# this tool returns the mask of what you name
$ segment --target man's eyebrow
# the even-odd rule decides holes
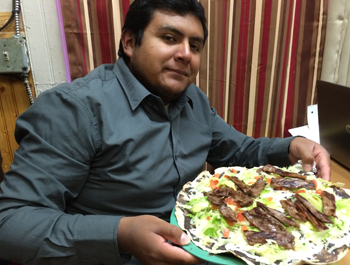
[[[160,27],[159,30],[167,30],[171,31],[176,34],[179,35],[184,36],[184,34],[179,30],[178,29],[171,26],[162,26],[164,27]],[[199,36],[190,36],[190,39],[194,41],[201,42],[199,43],[204,43],[204,38]]]

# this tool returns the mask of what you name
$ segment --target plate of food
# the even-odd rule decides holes
[[[350,245],[350,191],[344,188],[344,184],[330,182],[317,178],[313,172],[303,172],[300,165],[284,168],[268,165],[254,168],[234,167],[216,168],[214,175],[204,170],[194,181],[186,183],[178,195],[176,205],[171,217],[171,223],[176,224],[190,236],[191,244],[183,248],[204,260],[218,264],[281,265],[320,264],[330,264],[338,261],[345,256]]]
[[[181,247],[183,248],[190,253],[195,256],[201,258],[201,259],[214,264],[225,265],[229,264],[234,265],[245,265],[246,263],[240,259],[235,256],[228,253],[218,254],[212,254],[205,250],[204,250],[197,246],[192,242],[189,244]],[[175,207],[171,214],[170,223],[175,225],[181,228],[178,224],[177,221],[175,214]]]

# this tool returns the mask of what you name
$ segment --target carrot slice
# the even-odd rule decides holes
[[[268,201],[272,201],[273,199],[273,197],[268,197],[267,199]]]
[[[306,191],[304,190],[299,190],[295,193],[297,194],[302,193],[306,193]]]
[[[236,174],[238,172],[234,169],[230,169],[231,171],[232,172]]]
[[[317,180],[315,179],[313,179],[313,182],[315,186],[315,189],[317,189]]]
[[[261,176],[255,176],[254,179],[258,180]]]
[[[207,220],[209,221],[210,220],[210,216],[207,216],[206,219]]]
[[[267,178],[266,181],[270,184],[272,179],[273,178]]]

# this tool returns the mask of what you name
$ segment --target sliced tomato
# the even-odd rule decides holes
[[[225,202],[230,205],[236,206],[237,205],[234,199],[230,197],[226,197],[228,198],[225,198]]]
[[[226,218],[225,219],[226,223],[230,226],[233,226],[234,222]]]
[[[317,189],[316,192],[317,195],[318,193],[321,197],[323,191],[321,189]]]
[[[241,208],[241,204],[240,206],[233,198],[229,197],[227,197],[226,199],[225,197],[225,202],[229,205],[237,207],[233,210],[237,210],[237,208]]]
[[[239,211],[237,216],[237,220],[240,222],[243,222],[245,219],[244,215],[243,217],[243,212],[245,211]]]
[[[242,227],[241,225],[241,230],[244,231],[248,230],[247,226],[243,225]]]
[[[213,210],[217,210],[217,205],[213,204],[212,205]]]
[[[230,171],[236,174],[238,172],[234,169],[230,169]]]
[[[224,237],[226,238],[230,237],[229,236],[230,231],[229,230],[226,226],[224,229]]]
[[[211,179],[210,182],[210,188],[213,189],[220,189],[216,186],[219,182],[219,181],[215,179]]]

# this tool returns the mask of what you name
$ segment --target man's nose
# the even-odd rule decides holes
[[[178,60],[183,61],[187,63],[189,63],[190,62],[192,58],[192,54],[190,44],[187,42],[183,42],[178,45],[178,49],[175,55],[175,59]]]

